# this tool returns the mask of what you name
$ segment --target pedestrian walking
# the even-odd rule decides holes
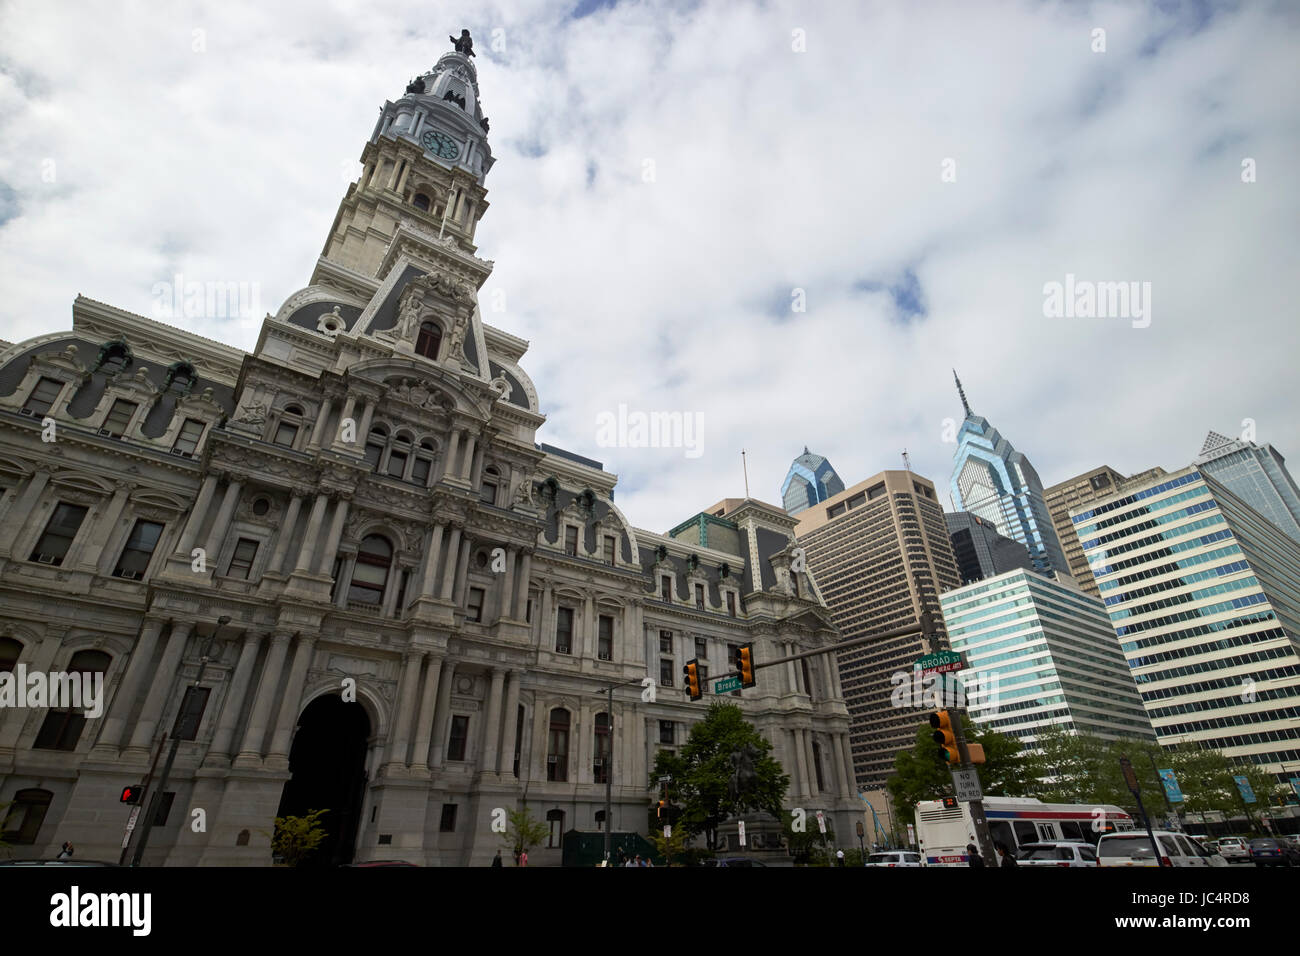
[[[966,849],[968,857],[968,866],[972,868],[984,868],[986,865],[977,847],[973,843],[967,845]]]
[[[527,867],[528,855],[525,848],[525,850],[521,851],[519,859],[519,866]]]
[[[838,850],[836,855],[837,861],[838,866],[845,866],[845,855],[842,849]]]
[[[65,842],[56,858],[59,859],[68,859],[72,857],[74,853],[74,846],[69,842]]]
[[[1004,843],[996,843],[996,849],[1001,859],[1000,867],[1017,867],[1018,863],[1013,853],[1012,854]]]
[[[503,868],[503,863],[500,850],[498,848],[491,864],[492,868]]]

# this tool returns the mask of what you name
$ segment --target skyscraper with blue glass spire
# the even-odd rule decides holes
[[[956,437],[957,444],[951,481],[952,500],[957,509],[975,514],[995,524],[1000,534],[1019,542],[1027,548],[1036,571],[1053,578],[1058,573],[1069,577],[1070,570],[1052,523],[1041,482],[1031,463],[984,418],[973,413],[954,369],[954,377],[966,416]]]

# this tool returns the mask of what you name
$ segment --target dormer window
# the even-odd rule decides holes
[[[109,374],[114,374],[123,370],[132,363],[132,357],[129,349],[123,340],[107,343],[101,348],[96,364],[96,370],[101,370]]]
[[[194,368],[189,362],[178,362],[169,368],[163,390],[173,390],[186,395],[196,382],[197,376]]]
[[[426,321],[421,323],[417,338],[415,349],[418,354],[436,361],[439,353],[442,336],[441,326],[432,321]]]
[[[416,193],[412,200],[412,204],[418,209],[427,212],[431,209],[431,202],[430,197],[423,193]]]

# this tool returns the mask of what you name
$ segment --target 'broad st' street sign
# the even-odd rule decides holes
[[[914,667],[920,670],[923,675],[931,673],[946,673],[963,669],[965,666],[959,653],[948,651],[944,651],[924,656],[915,662]]]
[[[717,694],[721,694],[741,689],[741,682],[739,676],[732,676],[719,679],[714,684],[713,690]]]

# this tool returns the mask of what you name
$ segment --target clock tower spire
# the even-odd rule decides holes
[[[455,48],[441,55],[432,69],[412,79],[401,98],[385,102],[361,157],[363,172],[344,197],[315,273],[334,265],[381,280],[387,254],[403,224],[412,235],[426,234],[473,256],[475,226],[488,207],[484,180],[494,161],[488,141],[489,120],[483,113],[471,39],[467,30],[451,39]]]

